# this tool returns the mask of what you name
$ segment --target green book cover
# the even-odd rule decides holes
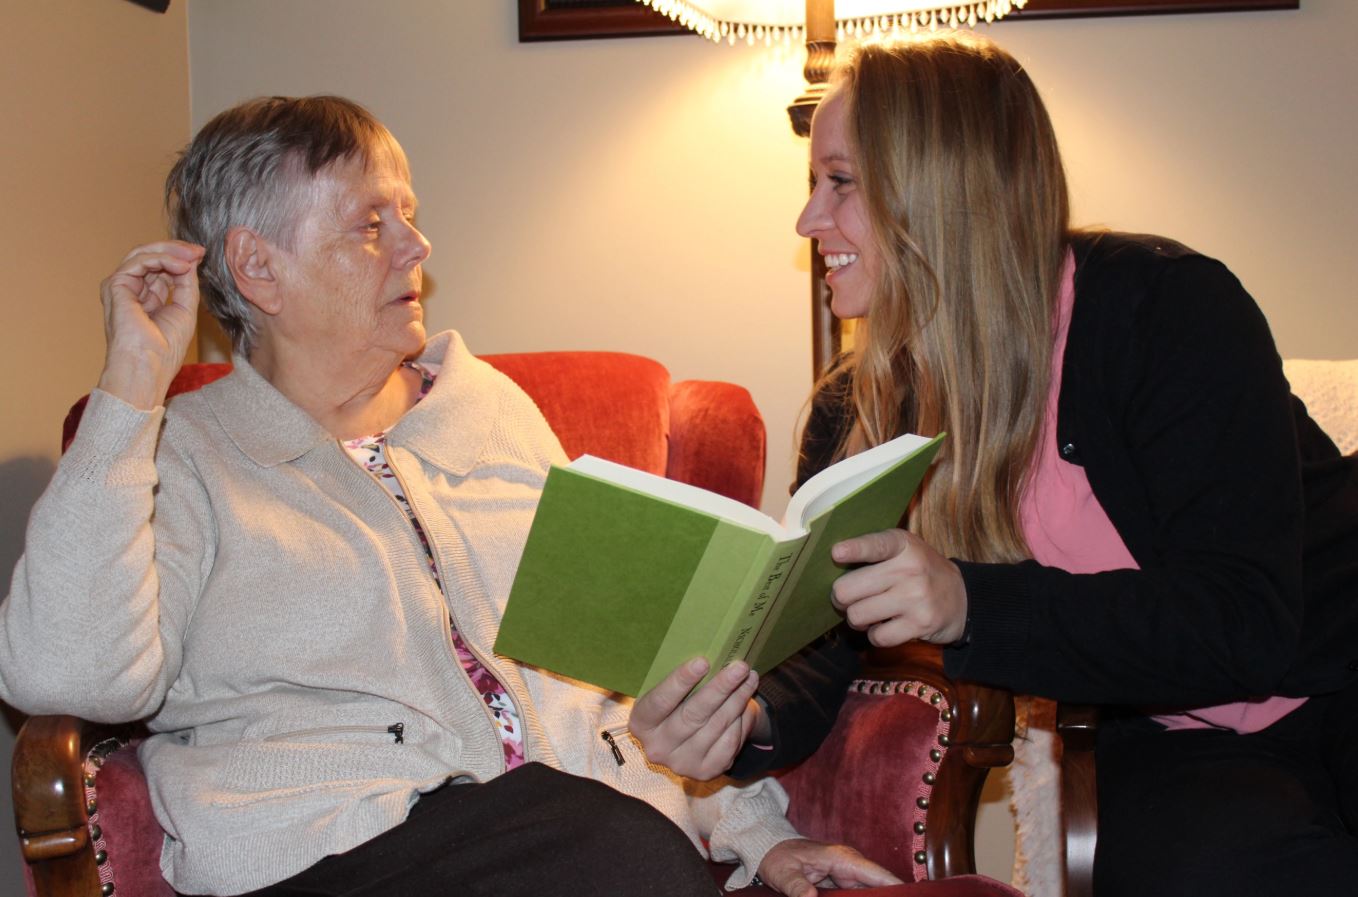
[[[840,540],[897,526],[943,439],[906,435],[841,461],[808,480],[790,500],[783,524],[741,503],[701,489],[588,456],[550,470],[495,644],[496,653],[634,697],[652,687],[688,658],[706,655],[714,672],[733,659],[745,659],[762,674],[837,624],[843,618],[830,602],[830,585],[845,569],[830,560],[830,547]]]

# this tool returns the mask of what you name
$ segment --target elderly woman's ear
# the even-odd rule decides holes
[[[281,307],[282,299],[275,270],[276,258],[274,247],[268,240],[249,228],[238,226],[228,230],[225,240],[225,259],[239,292],[253,305],[268,315],[277,314]]]

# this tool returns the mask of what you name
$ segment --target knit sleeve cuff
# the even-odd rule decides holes
[[[737,890],[748,886],[756,875],[764,857],[777,843],[801,837],[785,816],[788,801],[786,793],[774,779],[767,778],[740,788],[740,795],[728,804],[709,840],[711,858],[718,862],[734,862],[737,866],[725,882],[725,890]]]
[[[148,486],[156,483],[154,455],[164,414],[163,405],[149,411],[142,411],[99,389],[94,389],[82,416],[78,431],[63,459],[61,468],[65,476],[100,486]]]
[[[1009,685],[1016,683],[1022,674],[1030,628],[1033,603],[1021,565],[1009,564],[984,564],[955,560],[963,578],[968,600],[969,639],[943,649],[945,672],[949,677],[980,682]]]

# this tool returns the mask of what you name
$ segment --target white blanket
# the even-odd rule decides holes
[[[1306,405],[1310,415],[1335,442],[1343,453],[1348,454],[1358,450],[1358,359],[1333,361],[1327,360],[1292,359],[1284,361],[1284,371],[1293,391]]]

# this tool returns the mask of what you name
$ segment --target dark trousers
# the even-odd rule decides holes
[[[1213,730],[1168,731],[1146,718],[1111,719],[1101,725],[1097,754],[1099,813],[1095,871],[1096,896],[1263,897],[1305,895],[1358,895],[1358,687],[1344,693],[1313,699],[1264,731],[1247,735]]]
[[[403,824],[343,854],[330,856],[289,879],[246,897],[430,897],[441,895],[515,897],[626,895],[673,897],[715,897],[719,892],[700,854],[681,830],[651,806],[594,781],[571,776],[533,762],[483,784],[449,785],[420,798]]]

